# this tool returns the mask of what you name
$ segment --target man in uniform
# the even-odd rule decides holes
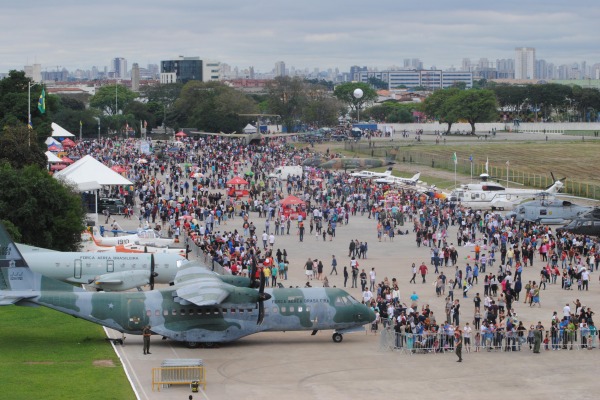
[[[145,327],[144,328],[142,332],[143,334],[143,351],[144,355],[148,354],[152,354],[149,352],[151,332],[150,329],[151,328],[149,325]]]

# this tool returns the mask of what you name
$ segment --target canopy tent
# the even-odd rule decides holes
[[[112,185],[133,185],[133,183],[108,167],[98,161],[88,154],[86,156],[54,175],[55,178],[75,184],[80,191],[91,190],[82,188],[83,184],[93,182],[97,185],[109,186]]]
[[[58,140],[51,137],[49,137],[45,140],[45,144],[49,146],[54,144],[58,145],[62,145],[61,144]]]
[[[291,195],[285,198],[286,199],[281,200],[281,204],[284,206],[300,205],[305,204],[305,202],[296,196]]]
[[[187,137],[187,134],[185,132],[181,131],[178,132],[174,135],[177,137]]]
[[[62,162],[68,164],[73,164],[74,162],[73,160],[68,157],[64,156],[66,157],[62,157]]]
[[[237,176],[233,178],[226,182],[227,185],[248,185],[249,183],[249,182],[240,177]]]
[[[76,146],[75,142],[68,138],[66,138],[60,143],[64,146],[62,147],[72,147]]]
[[[257,128],[250,124],[247,124],[245,128],[244,126],[243,133],[247,134],[256,133],[257,133]]]
[[[72,134],[57,124],[55,123],[51,123],[52,133],[52,137],[74,137],[76,136]]]
[[[120,174],[127,171],[125,168],[119,165],[114,165],[116,166],[111,167],[112,170]]]
[[[57,163],[63,162],[62,159],[57,156],[50,151],[46,151],[45,154],[47,158],[49,163],[54,163],[59,162]]]
[[[63,150],[62,147],[56,146],[58,145],[52,144],[54,145],[48,146],[48,151],[54,152],[58,152]]]

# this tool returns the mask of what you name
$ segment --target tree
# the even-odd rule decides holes
[[[390,123],[410,123],[415,121],[412,113],[416,107],[415,103],[399,103],[396,101],[390,100],[374,106],[367,109],[363,114],[369,118],[378,121],[384,121]]]
[[[458,121],[458,111],[456,108],[456,103],[450,100],[461,91],[457,88],[452,87],[446,89],[438,90],[434,92],[426,98],[423,104],[423,110],[428,117],[439,121],[439,123],[447,123],[447,133],[450,133],[452,124]]]
[[[374,77],[370,77],[367,81],[373,88],[387,90],[389,87],[388,83],[378,78]]]
[[[267,85],[268,99],[268,105],[270,113],[279,115],[283,126],[288,132],[292,132],[298,126],[303,115],[303,111],[308,102],[307,93],[305,89],[305,85],[303,80],[297,77],[292,78],[287,76],[282,77],[277,77]]]
[[[336,86],[334,90],[334,96],[353,110],[356,111],[364,107],[364,105],[374,102],[377,98],[377,92],[365,83],[358,83],[348,82]],[[353,96],[355,89],[361,89],[363,92],[363,96],[358,99]]]
[[[475,135],[475,124],[478,122],[484,122],[495,121],[498,117],[498,104],[494,92],[490,90],[485,90],[469,89],[471,90],[460,91],[455,95],[449,98],[450,107],[455,110],[458,117],[466,120],[470,124],[472,129],[471,133]]]
[[[85,213],[80,196],[71,189],[50,176],[46,170],[34,165],[27,166],[22,169],[16,169],[5,163],[0,166],[0,181],[4,184],[0,193],[0,220],[10,221],[18,231],[22,242],[31,245],[62,251],[77,251],[81,238],[81,233],[85,227],[84,221]]]
[[[339,124],[337,118],[345,108],[343,104],[338,99],[331,97],[326,88],[318,84],[311,84],[305,82],[307,95],[306,104],[303,111],[302,121],[321,127],[324,126],[330,126]]]
[[[100,87],[90,99],[90,106],[98,109],[103,113],[110,115],[115,115],[128,107],[130,103],[134,101],[138,96],[137,94],[125,86],[117,84],[115,85],[108,85]]]
[[[183,88],[179,97],[168,114],[166,123],[172,126],[180,128],[187,127],[194,127],[203,131],[212,132],[222,131],[227,132],[241,132],[248,119],[242,117],[238,114],[255,114],[258,110],[257,106],[249,97],[242,94],[236,90],[219,82],[208,82],[190,81]]]
[[[24,126],[12,127],[5,127],[0,136],[0,162],[7,163],[17,169],[22,168],[27,165],[36,165],[41,168],[46,168],[47,164],[47,159],[44,153],[37,144],[37,139],[36,132]]]

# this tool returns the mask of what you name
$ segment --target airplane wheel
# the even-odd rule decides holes
[[[199,342],[185,342],[186,347],[187,347],[191,349],[199,348],[201,345],[201,343]]]
[[[343,339],[343,338],[342,334],[335,332],[332,336],[333,341],[336,343],[341,343]]]

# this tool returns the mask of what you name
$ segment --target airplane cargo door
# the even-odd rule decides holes
[[[128,328],[132,330],[141,330],[147,324],[147,320],[145,308],[144,299],[139,298],[131,298],[127,300]]]
[[[74,278],[76,279],[80,279],[82,275],[82,263],[80,259],[76,259],[75,261],[74,259]]]

